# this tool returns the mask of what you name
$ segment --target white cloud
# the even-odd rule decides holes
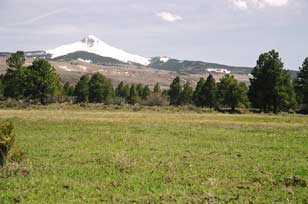
[[[169,12],[158,12],[160,13],[155,14],[163,20],[166,21],[170,22],[174,22],[179,21],[183,19],[181,16],[173,14]]]
[[[244,10],[248,8],[247,2],[244,0],[232,0],[232,2],[234,5],[236,7],[240,9]]]
[[[273,7],[283,7],[288,5],[289,1],[290,0],[229,0],[235,7],[243,10],[254,7],[260,8]]]

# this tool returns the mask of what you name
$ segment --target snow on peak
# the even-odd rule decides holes
[[[146,66],[150,64],[150,60],[151,59],[140,56],[128,53],[124,51],[111,46],[100,40],[100,39],[93,35],[87,35],[89,36],[85,37],[80,41],[75,43],[64,45],[63,45],[55,49],[47,51],[47,53],[51,54],[53,59],[54,58],[65,55],[75,52],[80,51],[85,51],[87,52],[96,54],[104,57],[108,57],[116,59],[126,63],[132,62],[133,63],[137,63]]]
[[[168,62],[170,59],[169,57],[163,56],[165,57],[160,57],[160,59],[159,60],[164,63]]]

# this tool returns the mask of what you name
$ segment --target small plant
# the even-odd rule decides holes
[[[5,164],[8,156],[12,148],[15,141],[15,136],[12,132],[12,131],[14,127],[12,123],[7,121],[5,122],[0,122],[0,168],[2,168]]]

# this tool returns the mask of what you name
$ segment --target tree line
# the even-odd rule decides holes
[[[125,84],[121,82],[114,88],[110,79],[99,73],[83,75],[74,87],[67,82],[62,85],[60,79],[55,70],[47,60],[43,59],[35,59],[31,65],[25,66],[25,56],[23,52],[19,51],[11,55],[7,60],[7,69],[6,73],[0,76],[0,94],[7,98],[38,100],[41,104],[45,104],[51,101],[56,101],[61,96],[69,97],[77,103],[102,103],[106,104],[119,103],[154,105],[171,105],[175,106],[188,105],[194,105],[198,107],[205,107],[213,109],[230,109],[233,111],[240,107],[251,108],[265,112],[271,112],[276,113],[284,111],[293,111],[299,109],[304,110],[308,110],[308,57],[304,62],[300,70],[296,79],[292,80],[289,73],[284,69],[284,65],[277,51],[273,50],[266,53],[261,54],[257,61],[256,65],[252,71],[249,86],[244,83],[239,81],[232,75],[228,74],[216,81],[211,74],[205,79],[201,77],[195,88],[188,82],[183,83],[179,76],[174,79],[170,85],[169,89],[161,90],[159,83],[157,83],[152,91],[148,85],[138,84]]]

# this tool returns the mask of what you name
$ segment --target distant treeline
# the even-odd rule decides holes
[[[19,51],[11,55],[7,60],[7,70],[5,74],[0,76],[0,95],[4,98],[12,98],[25,101],[40,102],[41,104],[70,101],[74,103],[85,103],[122,104],[126,103],[134,105],[139,104],[153,106],[174,105],[172,106],[193,105],[200,107],[205,107],[218,110],[227,109],[234,111],[238,108],[252,108],[264,112],[292,112],[296,110],[308,110],[308,57],[304,62],[296,79],[292,81],[289,73],[285,69],[278,52],[274,50],[261,54],[254,69],[253,69],[249,87],[246,84],[235,79],[233,75],[226,75],[216,82],[212,75],[208,75],[207,79],[201,78],[194,89],[189,81],[183,84],[180,77],[176,77],[170,85],[169,89],[161,90],[160,85],[157,83],[152,91],[148,85],[138,84],[130,84],[119,83],[114,90],[111,80],[99,73],[83,75],[74,87],[67,82],[62,85],[60,79],[55,70],[47,60],[43,59],[35,59],[31,66],[25,66],[25,56],[23,52]]]

